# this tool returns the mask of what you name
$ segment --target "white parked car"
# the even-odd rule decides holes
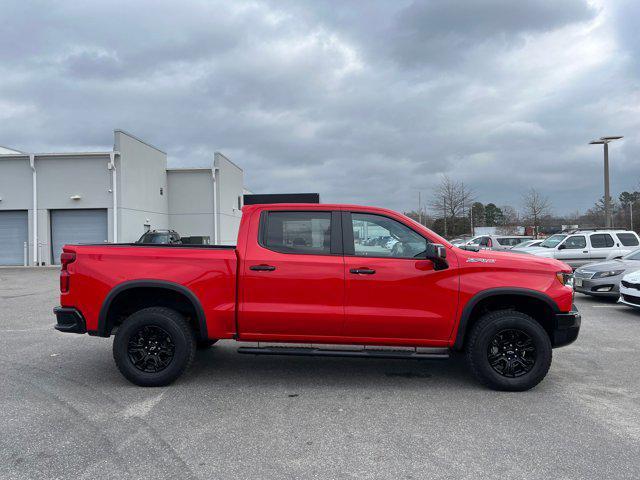
[[[557,259],[566,263],[574,269],[588,263],[621,257],[638,248],[640,244],[640,238],[634,231],[618,230],[580,230],[569,233],[564,233],[552,235],[542,242],[538,247],[518,249],[513,249],[512,252],[533,254],[538,256]]]
[[[624,276],[621,281],[619,287],[620,293],[619,302],[636,308],[640,308],[640,269],[639,271],[635,271]]]

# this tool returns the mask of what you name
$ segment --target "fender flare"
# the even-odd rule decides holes
[[[173,282],[160,280],[133,280],[121,283],[112,288],[104,300],[99,313],[98,321],[97,336],[108,337],[107,326],[107,316],[112,303],[118,295],[128,290],[136,288],[154,288],[171,290],[179,293],[185,296],[191,303],[196,313],[199,329],[200,338],[207,339],[208,335],[206,317],[201,302],[193,291],[182,285]]]
[[[460,317],[455,341],[453,347],[456,350],[461,350],[463,346],[468,322],[471,314],[473,310],[478,303],[491,297],[506,295],[522,296],[536,299],[542,301],[549,306],[553,313],[559,313],[560,310],[556,302],[550,297],[544,293],[534,290],[522,288],[509,287],[511,288],[494,288],[481,291],[474,295],[466,304]]]

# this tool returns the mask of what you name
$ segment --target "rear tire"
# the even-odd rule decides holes
[[[117,330],[113,344],[113,356],[116,364],[123,376],[136,385],[152,387],[168,385],[176,379],[190,366],[194,359],[196,347],[196,339],[195,334],[183,315],[171,309],[163,307],[149,307],[141,310],[130,315]]]
[[[552,346],[548,335],[541,325],[528,315],[513,310],[503,310],[484,314],[472,328],[466,347],[467,360],[471,370],[481,383],[495,390],[510,391],[523,391],[531,389],[543,380],[549,370],[552,359]]]

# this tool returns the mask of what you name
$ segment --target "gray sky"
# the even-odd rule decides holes
[[[588,208],[602,193],[602,150],[586,142],[602,135],[624,135],[626,139],[611,146],[613,194],[639,186],[640,166],[640,2],[567,0],[381,1],[179,1],[31,2],[2,0],[0,22],[0,144],[28,151],[110,149],[114,127],[127,130],[168,151],[171,166],[201,166],[209,164],[216,149],[226,154],[245,169],[247,186],[257,192],[318,191],[324,200],[379,205],[401,210],[415,208],[419,189],[427,197],[443,172],[474,187],[479,201],[520,206],[522,192],[533,185],[551,198],[556,214]]]

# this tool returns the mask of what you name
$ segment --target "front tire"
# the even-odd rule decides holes
[[[549,337],[541,325],[528,315],[513,310],[504,310],[484,314],[472,328],[466,348],[467,360],[472,371],[480,382],[495,390],[512,391],[523,391],[531,389],[543,380],[549,370],[552,359],[552,349]]]
[[[113,345],[113,356],[116,364],[123,376],[136,385],[152,387],[168,385],[180,376],[192,363],[195,355],[196,345],[196,336],[184,316],[174,310],[163,307],[149,307],[141,310],[130,315],[117,330]]]

